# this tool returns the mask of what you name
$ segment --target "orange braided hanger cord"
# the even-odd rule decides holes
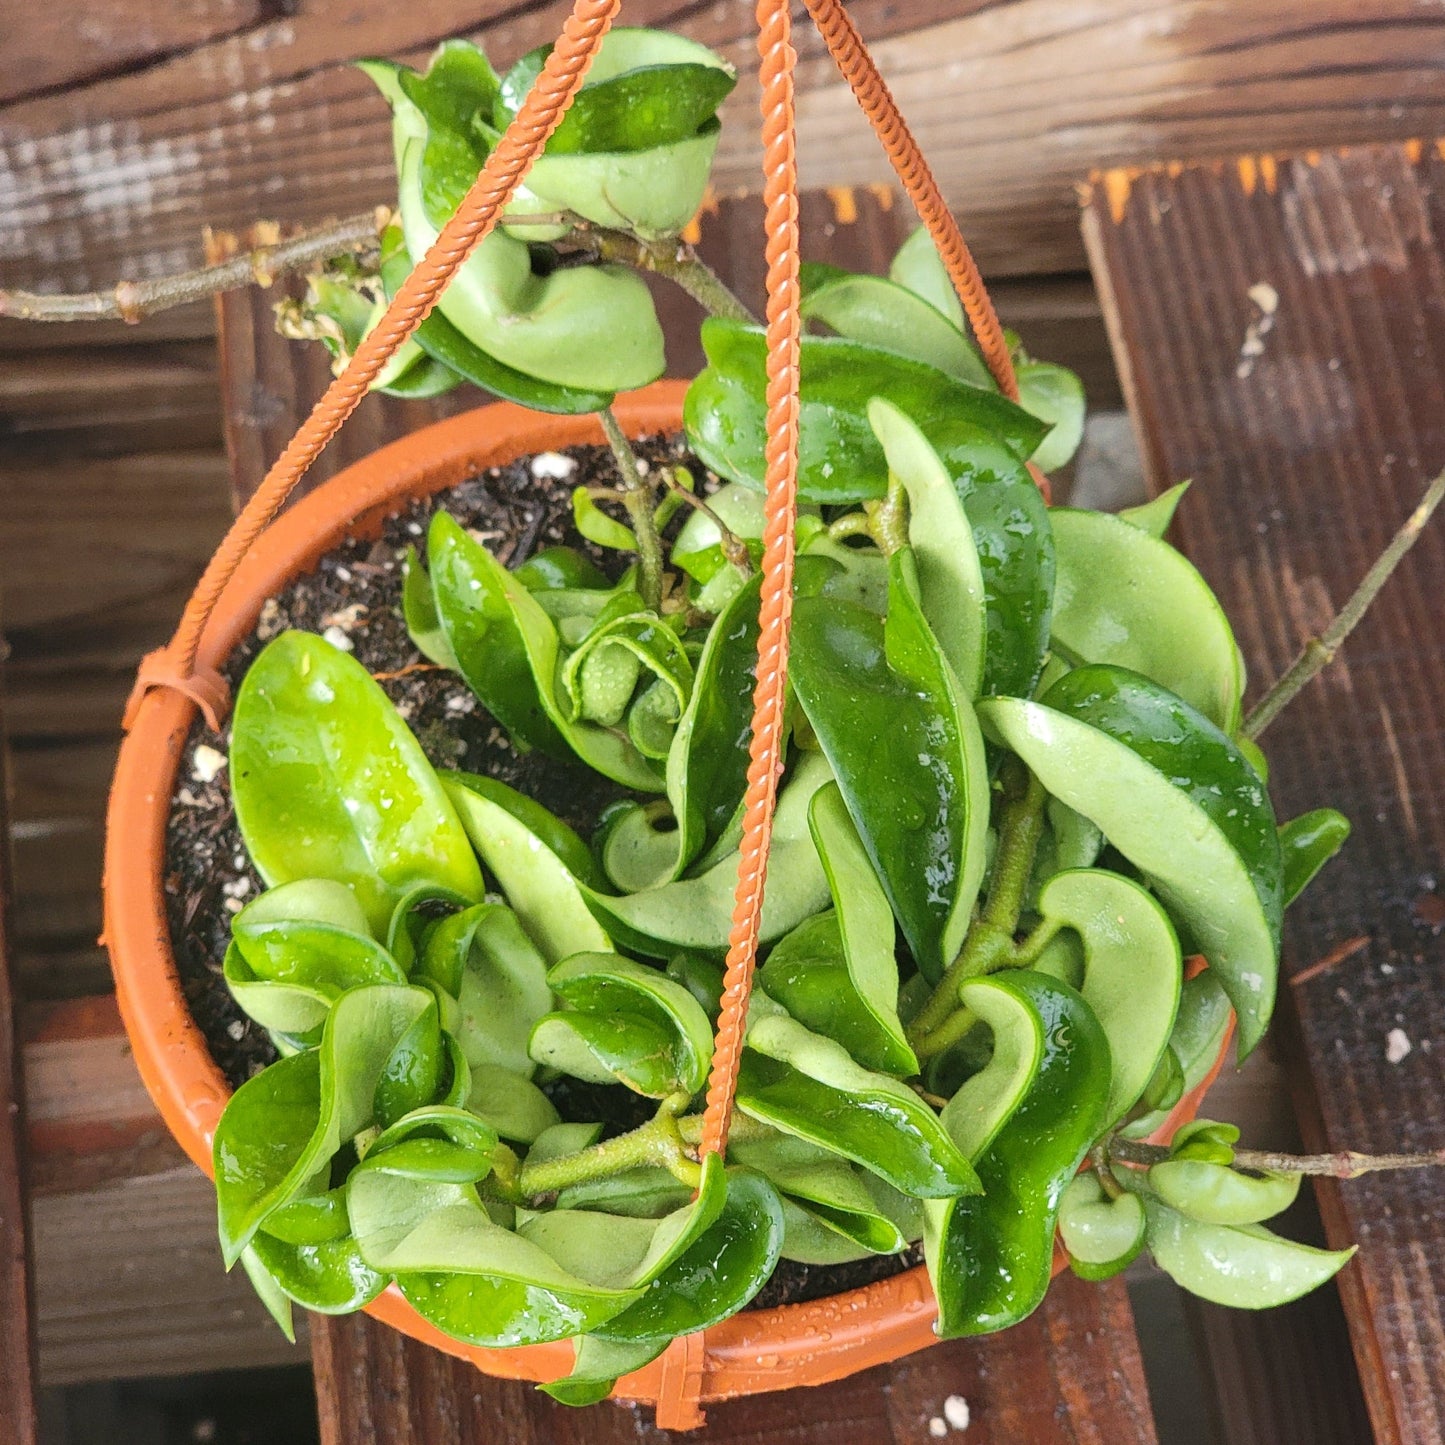
[[[918,212],[942,258],[988,366],[1002,394],[1017,402],[1019,389],[1006,338],[975,261],[914,136],[840,0],[804,0],[807,7],[832,56],[878,136],[899,179]]]
[[[503,210],[567,110],[620,7],[621,0],[578,0],[537,80],[457,210],[397,292],[380,321],[358,347],[344,371],[330,385],[267,474],[214,553],[187,605],[171,643],[143,659],[124,717],[128,728],[146,691],[155,686],[173,686],[197,702],[211,727],[218,728],[229,708],[229,689],[214,668],[196,668],[196,657],[206,623],[230,579],[255,540],[275,517],[314,460],[352,413],[383,366],[428,315],[447,283],[473,250],[493,230]]]
[[[777,787],[784,760],[783,722],[792,603],[798,452],[801,323],[799,285],[800,246],[794,93],[796,54],[792,46],[788,0],[759,0],[757,11],[761,65],[767,286],[766,327],[767,351],[766,496],[757,674],[738,884],[700,1150],[702,1154],[725,1152],[755,963]]]

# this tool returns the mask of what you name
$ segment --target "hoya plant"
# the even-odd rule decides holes
[[[599,411],[616,459],[616,481],[573,493],[576,532],[617,559],[551,546],[510,569],[440,506],[395,598],[421,654],[459,676],[512,742],[606,779],[614,798],[587,837],[497,779],[434,768],[377,681],[348,653],[301,631],[271,640],[239,688],[229,750],[235,814],[266,890],[236,916],[223,971],[238,1004],[273,1038],[279,1058],[236,1091],[214,1137],[220,1238],[286,1328],[292,1300],[319,1312],[355,1311],[393,1283],[421,1316],[458,1341],[491,1348],[575,1339],[576,1368],[549,1391],[586,1404],[683,1336],[744,1309],[783,1259],[824,1266],[923,1247],[944,1337],[1006,1329],[1039,1306],[1059,1242],[1075,1272],[1101,1280],[1146,1251],[1187,1290],[1243,1308],[1282,1304],[1332,1277],[1349,1255],[1288,1242],[1265,1225],[1294,1199],[1299,1177],[1237,1150],[1233,1127],[1198,1119],[1151,1143],[1236,1033],[1241,1058],[1260,1043],[1274,1007],[1282,911],[1345,840],[1349,825],[1328,809],[1280,825],[1269,800],[1265,759],[1243,726],[1241,658],[1225,614],[1197,570],[1163,538],[1182,489],[1119,515],[1049,506],[1034,476],[1067,462],[1082,434],[1083,394],[1072,374],[1015,352],[1021,402],[1001,396],[972,342],[938,256],[922,232],[902,246],[887,278],[807,267],[789,733],[728,1153],[700,1157],[701,1121],[736,883],[758,629],[765,431],[764,332],[676,238],[700,201],[732,72],[704,47],[651,31],[616,30],[519,197],[379,383],[413,397],[465,380],[543,411]],[[377,257],[321,274],[283,323],[347,355],[467,189],[543,61],[535,51],[500,78],[474,45],[447,42],[424,73],[380,61],[364,66],[393,110],[399,203]],[[664,270],[707,302],[706,366],[686,394],[685,444],[701,466],[639,465],[607,404],[664,371],[662,340],[643,270]],[[607,1095],[627,1106],[577,1118],[574,1101]]]

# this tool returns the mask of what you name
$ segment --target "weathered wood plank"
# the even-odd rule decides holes
[[[578,1411],[557,1405],[526,1384],[486,1379],[468,1365],[412,1342],[364,1317],[313,1322],[313,1347],[323,1445],[450,1445],[459,1440],[507,1440],[510,1445],[602,1445],[680,1440],[748,1445],[820,1445],[845,1437],[869,1445],[918,1445],[947,1423],[944,1403],[954,1396],[969,1409],[968,1445],[1084,1445],[1155,1441],[1127,1296],[1118,1281],[1098,1288],[1069,1277],[1059,1280],[1037,1314],[1006,1334],[982,1340],[950,1342],[829,1385],[708,1406],[705,1427],[680,1437],[653,1427],[650,1411],[608,1403]]]
[[[175,451],[220,445],[220,416],[216,390],[217,364],[214,345],[204,342],[117,345],[101,349],[79,345],[17,356],[0,353],[0,446],[13,461],[53,462],[59,453],[68,457]]]
[[[40,1379],[46,1386],[291,1362],[299,1358],[268,1318],[241,1273],[224,1274],[216,1241],[214,1190],[174,1144],[140,1083],[112,998],[97,998],[26,1009],[23,1026],[27,1140],[31,1169],[36,1315]]]
[[[1095,164],[1134,162],[1164,153],[1200,156],[1252,146],[1301,147],[1390,135],[1432,134],[1445,127],[1438,75],[1445,17],[1410,0],[1376,0],[1365,13],[1345,0],[1285,0],[1263,7],[1246,0],[1097,0],[1063,8],[1049,0],[855,2],[850,8],[922,138],[988,269],[996,273],[1072,269],[1080,258],[1072,211],[1072,184]],[[479,27],[476,7],[450,0],[416,9],[370,0],[320,0],[241,33],[176,54],[140,71],[0,109],[0,268],[9,284],[78,289],[172,269],[197,257],[203,224],[240,229],[263,214],[306,223],[390,198],[391,180],[386,110],[346,61],[375,52],[417,58],[447,34],[477,35],[502,63],[554,36],[567,7],[563,0],[507,6]],[[631,0],[628,23],[669,23],[724,50],[746,73],[729,105],[715,180],[720,193],[759,189],[751,4],[744,0],[700,6],[669,0]],[[801,160],[811,185],[860,185],[887,179],[886,164],[820,44],[799,27]]]
[[[1445,419],[1438,402],[1445,357],[1445,150],[1438,145],[1364,148],[1310,157],[1102,176],[1085,214],[1085,231],[1152,486],[1196,478],[1180,513],[1180,539],[1222,595],[1255,678],[1271,679],[1345,598],[1445,459]],[[1368,944],[1334,969],[1300,978],[1281,1011],[1307,1143],[1317,1147],[1434,1148],[1445,1142],[1445,988],[1437,881],[1445,835],[1445,640],[1435,623],[1445,562],[1445,534],[1438,525],[1423,537],[1333,668],[1311,686],[1267,734],[1275,795],[1285,816],[1325,801],[1342,807],[1356,827],[1344,857],[1290,915],[1285,969],[1298,975],[1344,941],[1363,936]],[[1381,1441],[1428,1445],[1445,1439],[1445,1262],[1436,1177],[1380,1174],[1319,1191],[1330,1239],[1362,1247],[1340,1280],[1374,1429]]]
[[[7,914],[11,887],[6,846],[6,772],[4,718],[0,714],[0,1363],[0,1437],[17,1445],[35,1445],[38,1429],[34,1390],[35,1370],[34,1314],[28,1241],[29,1212],[26,1194],[27,1172],[21,1137],[21,1122],[25,1098],[15,1027],[8,941]]]
[[[1091,1288],[1061,1280],[1042,1309],[1026,1324],[994,1340],[953,1343],[829,1387],[718,1405],[699,1439],[797,1444],[835,1440],[845,1428],[877,1442],[918,1441],[951,1393],[971,1398],[976,1419],[969,1440],[1150,1445],[1156,1439],[1128,1299],[1121,1281]],[[554,1442],[667,1439],[636,1414],[608,1405],[571,1413],[525,1385],[485,1379],[472,1369],[362,1318],[313,1320],[312,1337],[323,1438],[327,1445],[433,1445],[464,1439]],[[237,501],[243,502],[260,482],[266,466],[330,377],[324,358],[315,347],[305,353],[274,336],[269,307],[256,293],[235,293],[220,302],[225,411]],[[319,477],[424,422],[476,403],[477,395],[461,389],[427,404],[368,396],[322,459]],[[876,271],[897,243],[901,218],[878,203],[865,226],[838,221],[814,196],[803,224],[811,255]],[[703,239],[726,281],[746,297],[760,288],[757,206],[747,202],[720,211],[717,228]],[[675,365],[696,364],[685,352],[696,313],[679,306],[665,313]]]
[[[58,4],[15,7],[7,16],[5,39],[6,65],[0,76],[0,103],[87,82],[132,66],[153,64],[160,57],[241,32],[275,13],[275,7],[263,0],[207,0],[183,5],[160,5],[151,0],[111,0],[103,7],[65,0]]]

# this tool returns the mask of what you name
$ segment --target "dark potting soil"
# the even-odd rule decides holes
[[[377,678],[435,766],[489,774],[523,791],[589,837],[603,808],[618,796],[618,786],[581,766],[535,753],[520,754],[458,676],[425,661],[411,643],[400,610],[403,561],[411,546],[425,559],[425,537],[431,514],[442,506],[508,566],[515,566],[541,547],[563,543],[579,547],[609,576],[618,576],[625,559],[582,540],[571,525],[571,488],[580,484],[616,485],[615,466],[606,448],[583,446],[490,469],[424,501],[411,503],[388,518],[376,540],[347,540],[264,604],[255,632],[234,651],[223,670],[234,692],[264,643],[288,628],[317,632],[348,651]],[[188,1006],[221,1070],[233,1089],[278,1057],[268,1035],[235,1005],[221,973],[232,919],[264,886],[249,862],[232,807],[225,759],[229,749],[229,726],[217,736],[198,717],[184,747],[167,832],[166,902],[172,945]],[[838,1266],[813,1268],[783,1260],[753,1309],[816,1299],[893,1275],[919,1261],[915,1251]],[[652,1115],[648,1102],[620,1087],[598,1087],[563,1078],[546,1087],[563,1117],[606,1123],[609,1134],[635,1127]],[[674,438],[654,437],[637,445],[647,465],[686,463],[697,477],[709,476]]]

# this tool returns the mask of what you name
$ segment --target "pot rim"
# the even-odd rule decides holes
[[[174,690],[149,691],[120,747],[107,813],[104,878],[104,934],[121,1014],[143,1082],[179,1144],[209,1177],[214,1129],[231,1092],[186,1004],[171,947],[163,893],[165,838],[174,786],[196,705]],[[386,515],[407,502],[444,490],[483,469],[535,453],[606,441],[596,416],[553,416],[499,401],[419,429],[348,466],[288,509],[260,536],[230,581],[204,631],[197,658],[217,668],[253,628],[266,600],[347,537],[377,532]],[[886,1279],[813,1302],[740,1313],[705,1332],[699,1346],[665,1356],[618,1382],[617,1397],[651,1402],[683,1392],[704,1401],[829,1382],[934,1343],[935,1302],[923,1265]],[[412,1337],[469,1361],[489,1375],[537,1381],[554,1379],[569,1372],[575,1355],[570,1341],[497,1350],[462,1344],[425,1322],[391,1285],[366,1312]],[[686,382],[667,380],[617,398],[614,410],[628,435],[679,431]],[[1192,1114],[1223,1062],[1223,1052],[1206,1081],[1178,1104],[1165,1128]]]

